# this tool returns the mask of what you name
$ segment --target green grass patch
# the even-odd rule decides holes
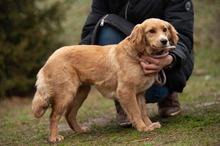
[[[107,107],[103,107],[102,103],[106,104],[110,102],[104,99],[103,102],[92,103],[92,97],[87,101],[91,102],[91,106],[96,106],[96,109],[89,109],[91,108],[83,105],[80,112],[79,120],[82,125],[91,120],[98,119],[101,117],[105,117],[108,113],[108,118],[103,121],[99,121],[88,124],[91,130],[90,132],[78,134],[74,133],[68,126],[63,117],[59,124],[59,133],[66,137],[64,141],[57,143],[57,145],[210,145],[219,144],[220,130],[219,132],[220,124],[220,103],[216,103],[208,105],[194,105],[191,107],[184,107],[181,115],[176,117],[162,119],[158,117],[151,117],[155,121],[160,121],[162,125],[162,128],[149,132],[139,132],[132,128],[121,128],[116,124],[113,110],[101,113],[96,115],[91,113],[92,117],[90,114],[82,114],[86,111],[90,110],[96,112],[97,110],[101,110]],[[4,117],[1,121],[0,126],[0,145],[47,145],[51,144],[47,141],[48,135],[48,119],[50,110],[39,120],[33,118],[29,108],[30,108],[31,101],[23,102],[24,99],[19,101],[13,102],[1,103],[1,108],[0,113]],[[100,96],[96,101],[102,99]],[[20,116],[24,114],[24,117]],[[2,110],[4,106],[4,110]]]

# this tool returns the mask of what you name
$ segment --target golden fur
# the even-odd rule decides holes
[[[40,118],[51,104],[52,110],[50,117],[50,126],[49,141],[54,142],[62,140],[64,136],[58,135],[57,125],[60,118],[65,111],[65,117],[70,127],[76,132],[85,132],[89,130],[87,127],[80,127],[76,120],[77,111],[83,103],[87,96],[90,90],[90,85],[94,85],[101,92],[104,97],[110,98],[119,101],[134,127],[139,131],[148,131],[160,127],[160,122],[152,123],[148,117],[145,102],[144,93],[154,82],[154,75],[146,76],[140,64],[140,55],[152,55],[164,49],[171,42],[176,44],[178,40],[177,33],[173,26],[166,22],[161,20],[152,18],[146,20],[141,24],[136,25],[131,34],[117,45],[98,46],[96,45],[79,45],[62,47],[54,52],[49,58],[44,66],[40,70],[37,76],[36,86],[37,88],[32,104],[32,110],[35,117]],[[161,43],[161,39],[166,39],[169,41],[166,45]]]

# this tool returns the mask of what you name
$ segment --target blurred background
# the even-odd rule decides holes
[[[91,0],[18,0],[20,1],[12,0],[0,0],[0,97],[2,98],[16,96],[20,96],[24,97],[29,96],[34,92],[34,84],[36,80],[36,74],[43,65],[48,57],[53,52],[60,47],[66,45],[78,44],[80,37],[81,28],[89,11]]]
[[[78,44],[80,39],[81,29],[90,10],[91,0],[18,0],[0,0],[0,98],[10,98],[15,96],[24,97],[32,97],[32,95],[35,90],[34,84],[36,80],[36,74],[51,53],[60,47],[66,45]],[[196,100],[196,98],[211,96],[211,98],[219,98],[220,92],[219,73],[220,75],[220,55],[219,51],[220,25],[220,0],[193,0],[195,11],[195,23],[194,32],[195,43],[194,48],[196,55],[195,69],[193,75],[190,79],[188,85],[185,89],[183,96],[189,101],[191,99]]]

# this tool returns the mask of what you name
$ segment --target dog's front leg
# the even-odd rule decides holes
[[[139,94],[138,93],[137,98],[138,104],[141,112],[142,118],[144,122],[146,125],[147,127],[148,125],[149,130],[154,130],[156,128],[160,128],[161,126],[159,122],[156,122],[152,123],[152,122],[148,116],[147,111],[145,97],[144,98],[145,93],[144,92]]]
[[[150,130],[148,126],[147,127],[142,119],[141,113],[140,109],[138,105],[136,96],[135,91],[128,89],[124,87],[120,87],[122,88],[118,88],[117,91],[118,97],[121,104],[121,105],[126,113],[129,119],[135,128],[139,131],[148,131]]]
[[[146,104],[144,96],[144,93],[141,93],[137,95],[137,99],[139,107],[141,112],[142,118],[144,122],[147,126],[152,124],[152,123],[148,116],[147,111]]]

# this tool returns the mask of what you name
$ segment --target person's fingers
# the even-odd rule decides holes
[[[159,65],[160,63],[160,59],[152,58],[154,57],[145,56],[141,56],[142,59],[147,62],[151,64]]]
[[[144,62],[140,62],[140,64],[142,67],[145,74],[154,74],[159,72],[160,71],[160,67],[153,64],[147,64]]]
[[[167,66],[172,63],[173,59],[174,58],[170,55],[165,56],[167,57],[159,58],[155,58],[147,56],[141,56],[141,60],[145,60],[143,61],[147,62],[151,64],[154,64],[158,66],[160,66],[161,69]]]

